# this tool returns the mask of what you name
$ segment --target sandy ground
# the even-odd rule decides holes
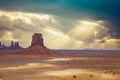
[[[108,58],[96,57],[98,58],[92,57],[93,58],[89,57],[88,58],[82,57],[84,58],[80,57],[42,57],[38,55],[36,56],[13,55],[9,56],[6,55],[2,56],[4,55],[0,56],[0,80],[120,80],[120,58],[112,57],[113,58],[106,57]]]

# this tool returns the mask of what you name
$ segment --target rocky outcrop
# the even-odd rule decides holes
[[[11,46],[7,48],[9,49],[14,50],[20,49],[24,49],[19,45],[19,42],[17,42],[11,41]]]
[[[36,46],[31,46],[22,51],[21,54],[35,55],[51,55],[51,56],[55,54],[53,51],[45,47],[43,47],[39,45],[34,45]]]
[[[3,49],[7,49],[7,46],[4,45],[4,43],[0,42],[0,50]]]
[[[22,50],[23,49],[19,44],[19,42],[17,42],[11,41],[11,45],[9,47],[4,45],[4,43],[0,42],[0,50]]]
[[[51,56],[55,55],[57,54],[53,51],[49,49],[44,46],[44,41],[42,35],[42,34],[35,33],[32,37],[32,41],[30,46],[21,52],[19,53],[24,55],[28,54],[26,55],[38,55]]]
[[[36,33],[32,36],[32,39],[31,46],[40,45],[38,46],[43,46],[44,47],[43,39],[42,34]]]

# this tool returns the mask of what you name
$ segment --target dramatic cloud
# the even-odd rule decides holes
[[[102,21],[90,21],[92,22],[88,21],[90,22],[86,21],[78,21],[78,24],[76,24],[76,27],[74,27],[70,30],[69,35],[70,36],[76,39],[76,40],[80,40],[81,41],[91,43],[89,42],[94,42],[95,39],[101,39],[107,36],[108,34],[108,29],[103,26],[102,27],[102,23],[101,25]]]
[[[57,28],[57,25],[59,25],[59,22],[55,20],[53,16],[51,15],[39,14],[16,12],[12,12],[0,11],[0,29],[1,31],[0,36],[1,36],[0,40],[4,42],[8,42],[7,43],[11,41],[12,40],[16,41],[20,41],[22,45],[22,46],[26,47],[30,45],[31,35],[32,37],[33,33],[42,33],[44,35],[45,45],[51,48],[71,48],[78,47],[83,44],[82,43],[81,41],[81,43],[76,41],[75,40],[70,38],[69,36],[64,34],[65,33],[61,31],[61,30]],[[79,44],[77,44],[78,42]],[[78,46],[76,45],[80,45]],[[63,41],[65,42],[62,42]]]
[[[75,49],[92,48],[109,49],[113,48],[114,49],[119,49],[120,45],[118,44],[120,43],[119,39],[117,39],[113,38],[109,32],[109,28],[106,27],[104,23],[105,23],[105,21],[90,19],[92,20],[68,20],[63,17],[47,14],[29,13],[13,11],[5,11],[1,10],[0,13],[0,41],[4,42],[8,44],[12,40],[16,41],[20,41],[20,42],[23,47],[27,47],[30,45],[31,39],[31,35],[33,35],[35,33],[42,33],[44,38],[44,42],[47,47],[55,49]]]
[[[116,38],[120,38],[120,23],[120,10],[119,12],[120,6],[120,1],[118,0],[91,0],[93,1],[89,0],[9,0],[1,0],[0,3],[0,8],[1,10],[18,11],[26,12],[43,13],[50,14],[62,17],[65,17],[68,21],[69,19],[73,21],[73,20],[82,19],[91,19],[107,21],[110,23],[105,25],[110,29],[110,31],[111,35]],[[112,35],[115,33],[116,33],[116,35]]]

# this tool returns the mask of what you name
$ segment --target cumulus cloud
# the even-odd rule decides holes
[[[31,36],[34,32],[39,32],[43,33],[41,32],[46,33],[44,32],[45,28],[50,27],[51,27],[56,23],[54,19],[53,19],[51,15],[37,14],[28,13],[18,12],[14,12],[0,11],[0,36],[2,41],[8,40],[7,41],[13,40],[17,40],[22,42],[25,43],[23,46],[28,46],[28,41],[30,44]]]
[[[104,42],[100,44],[98,45],[100,46],[96,46],[99,48],[104,49],[119,49],[120,47],[120,40],[118,39],[111,38],[111,39],[102,40],[104,41]]]
[[[0,40],[6,43],[8,43],[12,40],[16,41],[20,41],[22,46],[26,47],[30,45],[31,39],[31,35],[33,35],[33,33],[42,33],[44,37],[44,42],[47,47],[54,48],[72,48],[77,47],[78,49],[81,44],[82,46],[82,42],[78,42],[73,39],[71,39],[68,35],[64,34],[65,33],[56,27],[60,24],[59,23],[57,20],[55,20],[54,16],[50,15],[42,14],[29,13],[19,12],[14,12],[0,11],[1,12],[0,15],[0,28],[1,32],[0,34],[1,36]],[[80,44],[77,44],[78,43]]]
[[[69,36],[77,40],[81,40],[80,41],[91,43],[89,42],[94,42],[95,39],[101,39],[107,36],[108,34],[108,29],[103,26],[98,22],[100,21],[89,22],[91,21],[87,22],[89,21],[78,21],[78,23],[74,26],[76,27],[74,27],[70,30],[68,34],[69,34]]]
[[[63,20],[56,16],[46,14],[28,13],[22,12],[18,12],[12,11],[14,12],[8,11],[0,11],[0,41],[7,43],[10,43],[11,40],[17,41],[21,41],[20,42],[23,47],[28,47],[30,44],[31,40],[31,36],[35,33],[42,33],[44,38],[44,42],[47,47],[55,49],[64,49],[79,48],[77,49],[84,48],[105,48],[105,49],[110,47],[108,46],[112,46],[112,48],[119,48],[120,46],[118,45],[119,41],[119,39],[108,38],[109,34],[109,29],[104,26],[103,26],[101,21],[95,21],[97,20],[91,21],[78,20],[74,21],[68,21],[68,23],[64,22],[65,21],[63,17]],[[70,23],[72,24],[69,24]],[[71,27],[68,27],[69,26]]]

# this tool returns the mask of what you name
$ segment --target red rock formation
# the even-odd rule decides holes
[[[32,41],[31,46],[40,45],[40,46],[44,46],[43,41],[43,39],[42,34],[35,33],[32,37]]]
[[[43,39],[42,34],[35,33],[32,37],[32,39],[31,46],[30,46],[21,52],[20,54],[24,54],[33,55],[40,55],[51,56],[56,55],[56,53],[49,49],[45,47],[43,43]]]
[[[48,48],[40,46],[41,45],[34,45],[36,46],[31,46],[24,50],[22,53],[26,54],[35,55],[51,55],[55,54],[53,51],[48,49]]]

